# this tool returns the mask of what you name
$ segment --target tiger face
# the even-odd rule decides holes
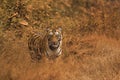
[[[47,40],[49,48],[54,51],[55,50],[57,50],[61,45],[62,37],[61,33],[62,35],[62,29],[60,28],[56,29],[51,30],[53,29],[48,29],[47,32]]]

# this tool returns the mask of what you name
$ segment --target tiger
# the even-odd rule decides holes
[[[61,55],[62,51],[62,28],[60,27],[58,28],[52,29],[48,28],[46,29],[44,34],[43,34],[40,32],[36,32],[31,35],[28,40],[28,46],[30,53],[32,59],[36,59],[39,60],[44,56],[48,56],[46,57],[50,59],[51,58],[55,58]]]

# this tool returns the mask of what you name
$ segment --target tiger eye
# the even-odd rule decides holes
[[[53,32],[50,32],[49,35],[53,35]]]
[[[55,35],[58,35],[59,33],[60,32],[55,32]]]

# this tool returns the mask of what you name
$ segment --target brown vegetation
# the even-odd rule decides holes
[[[0,80],[119,80],[120,78],[120,35],[119,37],[120,31],[120,0],[1,0],[0,3]],[[58,26],[62,26],[63,30],[63,51],[62,56],[54,60],[43,59],[39,62],[34,61],[31,59],[27,45],[27,40],[30,34],[35,31],[39,31],[41,32],[45,30],[45,28],[50,26],[54,27]]]

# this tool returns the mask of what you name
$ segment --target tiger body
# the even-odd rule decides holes
[[[30,51],[31,56],[34,60],[36,58],[37,59],[41,59],[42,56],[46,56],[50,58],[53,57],[51,58],[56,57],[60,55],[61,55],[62,51],[62,34],[60,29],[55,29],[51,30],[53,29],[49,29],[43,34],[39,33],[41,32],[37,32],[33,34],[32,34],[28,41],[28,47]]]

